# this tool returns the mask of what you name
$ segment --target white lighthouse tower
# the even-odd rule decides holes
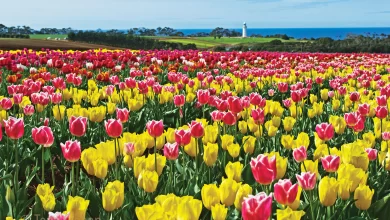
[[[243,24],[242,35],[242,37],[245,38],[247,37],[247,26],[245,21]]]

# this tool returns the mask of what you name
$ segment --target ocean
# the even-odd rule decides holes
[[[344,39],[350,34],[358,35],[377,34],[383,34],[390,35],[390,27],[360,27],[358,28],[247,28],[247,35],[250,36],[253,34],[260,34],[264,36],[269,35],[281,34],[285,34],[288,36],[293,37],[297,39],[308,38],[306,39],[314,38],[329,37],[335,39]],[[186,35],[202,32],[210,33],[213,29],[176,29],[182,32]],[[242,33],[242,29],[229,29],[231,30],[235,30]]]

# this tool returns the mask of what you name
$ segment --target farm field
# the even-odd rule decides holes
[[[87,51],[22,49],[0,52],[0,196],[0,219],[32,219],[36,218],[80,220],[85,219],[241,219],[247,220],[292,219],[387,219],[390,208],[390,142],[390,119],[388,110],[390,93],[390,54],[344,54],[253,52],[227,52],[164,50],[114,50],[104,49]],[[31,39],[30,43],[42,41]]]
[[[48,38],[49,36],[51,39],[60,38],[62,40],[68,36],[67,34],[30,34],[30,39],[44,39],[44,40]]]

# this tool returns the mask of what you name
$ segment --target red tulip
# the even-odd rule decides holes
[[[366,148],[365,150],[370,161],[372,161],[376,160],[377,156],[377,150],[372,148]]]
[[[379,119],[383,119],[387,117],[388,113],[387,107],[381,106],[377,106],[375,109],[376,115]]]
[[[177,143],[169,144],[171,143],[166,143],[164,146],[163,152],[164,150],[164,156],[169,160],[176,160],[178,158],[179,154],[179,148]]]
[[[229,106],[229,110],[234,113],[240,113],[243,109],[242,102],[240,98],[236,96],[230,96],[228,99]]]
[[[107,121],[105,121],[105,125],[106,133],[107,133],[109,137],[116,138],[120,137],[122,133],[123,129],[123,126],[121,121],[120,120],[110,119]]]
[[[277,86],[278,86],[278,90],[282,93],[286,93],[288,90],[288,83],[279,82]]]
[[[260,105],[260,104],[262,100],[262,96],[260,94],[256,93],[252,93],[249,95],[250,103],[251,104],[256,106]]]
[[[317,125],[316,126],[316,131],[319,138],[324,141],[327,141],[333,138],[334,134],[334,128],[332,124],[326,123],[322,123]]]
[[[87,130],[87,119],[88,118],[79,116],[79,117],[72,116],[69,120],[69,129],[71,134],[77,137],[81,137],[84,136]]]
[[[7,136],[11,139],[16,140],[21,138],[24,134],[24,123],[23,118],[18,119],[13,117],[9,117],[8,120],[3,120],[4,122],[5,132]]]
[[[265,192],[261,192],[254,196],[250,195],[244,199],[242,203],[242,218],[245,220],[268,220],[270,217],[272,213],[272,192],[268,197]]]
[[[227,100],[221,100],[217,101],[217,106],[216,106],[219,111],[223,112],[228,110],[229,108],[229,104]]]
[[[22,102],[23,98],[23,94],[19,93],[18,94],[14,94],[13,98],[14,102],[14,104],[18,105]]]
[[[358,119],[358,120],[357,124],[353,127],[354,132],[357,132],[358,133],[364,130],[365,124],[365,117],[364,117],[360,115]]]
[[[188,145],[191,141],[191,134],[190,130],[176,130],[175,133],[175,139],[176,143],[180,145],[181,146],[183,146]]]
[[[302,97],[301,96],[301,92],[298,90],[294,90],[296,91],[291,91],[291,99],[296,103],[300,101],[301,101]]]
[[[53,133],[50,127],[45,126],[41,126],[41,127],[32,129],[32,138],[35,143],[44,147],[49,147],[53,144],[54,140],[54,138]]]
[[[23,109],[23,111],[26,116],[30,116],[34,114],[34,106],[32,105],[26,105]]]
[[[292,185],[291,181],[289,179],[285,179],[283,180],[279,180],[274,186],[274,195],[275,199],[279,204],[286,205],[292,204],[295,200],[297,196],[298,190],[298,184],[296,184]]]
[[[251,111],[251,115],[254,121],[257,125],[265,123],[264,122],[265,117],[264,112],[264,110],[259,108],[258,109],[254,109]]]
[[[284,106],[287,108],[289,108],[292,104],[290,99],[287,99],[282,101]]]
[[[197,92],[197,96],[198,102],[202,105],[203,105],[207,104],[209,100],[210,94],[209,90],[198,90]]]
[[[351,92],[349,97],[352,102],[357,102],[360,98],[360,93],[355,91],[353,92]]]
[[[151,121],[150,121],[146,124],[147,130],[150,136],[155,137],[159,137],[163,134],[164,130],[163,120],[157,121],[153,120]]]
[[[126,108],[122,108],[124,109],[117,108],[116,111],[116,115],[118,120],[119,120],[123,123],[127,122],[129,117],[129,113],[130,113],[128,109]]]
[[[277,169],[276,168],[276,160],[275,156],[274,156],[270,158],[265,155],[261,154],[256,157],[258,158],[252,158],[250,164],[253,176],[257,182],[263,185],[268,185],[272,183],[275,180],[276,176]]]
[[[51,96],[51,102],[54,104],[60,104],[62,101],[62,94],[60,93],[53,93]]]
[[[304,172],[300,175],[296,174],[296,176],[298,183],[302,188],[304,190],[313,190],[316,184],[316,174],[314,173],[308,172]]]
[[[241,99],[241,104],[243,109],[245,108],[249,108],[250,104],[251,104],[250,102],[250,98],[247,96],[243,96]]]
[[[81,146],[79,141],[74,141],[68,140],[70,141],[66,141],[65,144],[61,143],[60,145],[65,159],[70,162],[76,162],[80,159],[81,153]]]
[[[358,112],[363,116],[367,116],[369,114],[370,110],[370,105],[366,103],[362,104],[359,104],[358,107]]]
[[[223,119],[222,120],[224,124],[229,125],[235,125],[236,123],[236,117],[233,113],[229,111],[230,112],[225,112],[223,116]]]
[[[387,97],[384,95],[380,95],[382,96],[378,96],[377,95],[376,100],[379,106],[387,106]]]
[[[328,155],[326,156],[321,158],[321,160],[324,170],[326,170],[328,172],[336,172],[338,170],[340,163],[340,158],[341,157],[332,155]]]
[[[304,161],[305,159],[306,161],[307,155],[307,151],[305,147],[306,146],[302,146],[293,150],[293,156],[295,160],[299,163]]]
[[[181,94],[182,95],[175,95],[174,98],[174,105],[178,107],[180,107],[184,105],[185,103],[185,96]]]
[[[195,138],[199,138],[203,137],[204,133],[204,128],[202,124],[202,123],[194,121],[192,121],[190,125],[189,124],[191,135],[191,136]]]
[[[0,107],[4,110],[8,110],[13,107],[11,106],[13,105],[11,100],[8,98],[3,98],[0,102]]]

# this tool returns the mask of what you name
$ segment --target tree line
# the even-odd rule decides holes
[[[183,50],[196,49],[196,44],[187,44],[185,45],[181,43],[167,42],[157,40],[123,33],[124,32],[109,32],[87,31],[78,31],[76,32],[72,32],[68,34],[68,39],[72,41],[87,42],[85,43],[100,44],[110,46],[127,48],[148,50],[153,49],[165,49],[176,50],[174,49]]]
[[[39,34],[67,34],[73,31],[73,29],[69,27],[67,28],[42,28],[39,30],[34,30],[34,29],[30,27],[25,25],[21,26],[10,26],[8,27],[3,24],[0,24],[0,34],[19,35]]]

